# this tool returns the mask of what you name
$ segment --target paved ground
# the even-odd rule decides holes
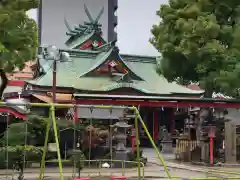
[[[191,164],[182,163],[178,162],[174,162],[175,157],[174,154],[162,154],[162,155],[169,170],[172,175],[175,176],[185,178],[193,177],[195,178],[214,177],[229,178],[229,177],[233,178],[238,177],[235,179],[240,179],[240,170],[239,166],[233,167],[211,167],[195,166]],[[148,157],[148,161],[150,165],[149,164],[147,168],[146,166],[146,172],[150,170],[147,169],[157,169],[157,166],[151,168],[151,165],[157,164],[161,166],[162,170],[163,169],[162,164],[158,158],[153,148],[144,148],[143,151],[144,155]]]
[[[124,171],[123,173],[121,169],[90,169],[92,170],[85,169],[81,172],[81,176],[85,177],[90,176],[111,176],[109,175],[118,176],[123,174],[129,177],[137,177],[137,172],[136,168],[132,168],[134,169],[129,169]],[[150,178],[162,178],[167,177],[166,173],[164,171],[163,167],[160,167],[155,165],[151,165],[145,168],[145,175],[146,179]],[[169,170],[172,176],[179,177],[187,178],[190,177],[198,177],[198,178],[202,177],[206,177],[205,173],[197,172],[190,172],[186,170],[179,170],[174,168],[174,169],[169,168]],[[35,169],[27,169],[25,172],[25,178],[28,179],[34,179],[38,177],[39,170]],[[59,177],[59,173],[57,168],[53,168],[55,169],[46,169],[45,174],[46,175],[44,176],[56,178],[54,177]],[[64,176],[68,177],[72,177],[72,169],[64,169]],[[6,172],[1,172],[0,178],[5,178],[6,176]],[[9,171],[9,179],[11,175]]]
[[[240,170],[239,168],[233,168],[211,167],[207,167],[189,165],[178,163],[173,162],[174,156],[167,154],[163,154],[164,158],[168,167],[168,171],[170,172],[171,176],[179,179],[183,178],[187,179],[188,178],[199,178],[214,177],[225,178],[229,177],[233,178],[234,177],[239,177],[235,179],[240,179]],[[144,175],[147,180],[151,177],[151,179],[168,179],[163,167],[157,158],[156,154],[153,149],[144,149],[144,155],[148,157],[149,162],[145,168],[145,173]],[[99,176],[121,175],[123,174],[129,177],[137,177],[138,173],[137,172],[137,168],[127,169],[124,170],[120,169],[92,169],[84,168],[81,173],[81,176],[85,177],[90,176],[90,177]],[[25,169],[25,180],[35,179],[38,177],[39,169],[35,168],[36,169]],[[45,176],[52,177],[48,179],[59,179],[59,172],[58,168],[47,168],[45,171]],[[64,168],[64,176],[71,179],[73,173],[71,168]],[[0,173],[0,179],[6,179],[6,174],[9,174],[9,179],[13,179],[11,177],[12,171],[7,172],[3,170]],[[228,171],[227,175],[225,171]],[[232,173],[239,173],[239,174],[234,174]],[[129,180],[134,180],[133,178]],[[98,178],[101,179],[103,178]]]

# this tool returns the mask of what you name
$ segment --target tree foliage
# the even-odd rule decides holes
[[[2,143],[3,145],[14,146],[18,146],[16,145],[22,146],[26,145],[43,146],[45,138],[46,127],[48,119],[44,118],[34,115],[28,115],[28,120],[15,123],[12,123],[8,125],[8,129],[4,132],[4,134],[2,138]]]
[[[50,120],[49,118],[45,118],[38,116],[34,114],[30,114],[27,119],[26,121],[22,121],[15,123],[14,122],[8,125],[8,129],[4,132],[3,136],[0,140],[1,143],[4,147],[5,145],[12,146],[18,146],[16,145],[22,146],[27,145],[40,146],[44,146],[44,143],[46,134],[46,130],[47,124]],[[76,126],[70,121],[62,120],[58,120],[57,123],[58,130],[71,129],[74,131],[74,127],[77,131],[83,130],[83,127],[79,125],[80,126]],[[48,142],[55,142],[54,137],[53,129],[51,127]],[[68,138],[73,139],[73,135]]]
[[[2,0],[0,3],[0,75],[2,79],[2,85],[0,88],[0,98],[6,85],[7,81],[5,74],[5,72],[11,72],[15,68],[21,68],[24,66],[24,62],[31,60],[35,58],[36,52],[38,46],[37,29],[36,22],[25,13],[30,9],[37,8],[39,3],[38,0]]]
[[[156,25],[153,25],[152,32],[153,37],[149,40],[162,55],[161,63],[159,69],[160,73],[170,81],[181,78],[185,82],[200,82],[201,87],[206,90],[206,95],[210,96],[213,91],[218,91],[230,94],[228,95],[238,96],[238,90],[240,86],[239,80],[240,76],[240,1],[228,0],[169,0],[169,4],[161,6],[157,14],[161,19],[160,23]]]

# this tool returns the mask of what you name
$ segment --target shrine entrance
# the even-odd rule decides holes
[[[164,126],[169,133],[171,133],[174,128],[173,119],[174,121],[174,116],[172,116],[173,109],[171,108],[163,108],[145,107],[140,107],[139,109],[141,117],[143,117],[143,120],[147,127],[149,132],[153,138],[154,142],[157,144],[159,143],[160,135],[160,128]],[[152,147],[150,142],[146,135],[144,130],[141,124],[139,124],[140,142],[140,146],[143,147]],[[132,120],[128,123],[130,124],[134,124],[134,120]]]

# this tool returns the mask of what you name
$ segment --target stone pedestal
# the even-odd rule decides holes
[[[123,161],[127,161],[129,160],[128,158],[128,154],[127,156],[128,152],[126,151],[116,151],[115,157],[112,159],[117,160],[122,160],[123,162],[119,161],[120,162],[114,162],[113,165],[114,168],[122,168],[123,165],[123,169],[125,167],[127,167],[128,163],[126,163]]]
[[[166,141],[163,140],[162,142],[161,140],[162,150],[161,152],[164,153],[173,153],[172,140]]]
[[[204,162],[208,162],[209,160],[209,142],[206,142],[202,141],[201,144],[201,161]]]

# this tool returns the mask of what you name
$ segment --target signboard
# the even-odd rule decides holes
[[[100,108],[78,107],[77,112],[78,110],[78,118],[89,119],[118,119],[122,117],[124,117],[124,109],[112,109]]]
[[[90,124],[95,125],[93,124],[100,125],[107,125],[108,127],[109,123],[109,120],[105,119],[104,120],[98,119],[82,119],[82,120],[81,124],[85,124],[86,125]]]

